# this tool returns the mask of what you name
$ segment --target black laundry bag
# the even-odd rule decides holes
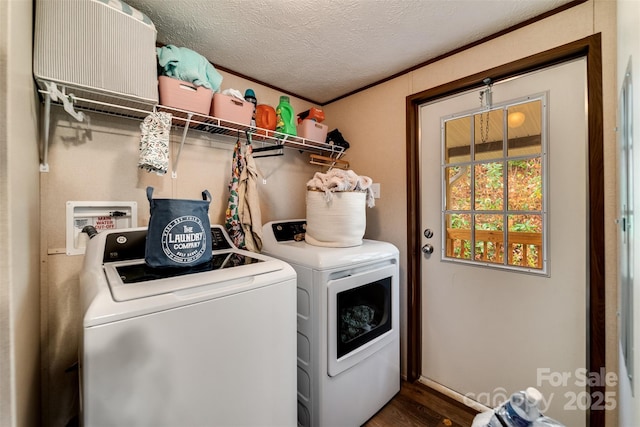
[[[147,234],[145,252],[145,263],[152,267],[189,267],[210,261],[212,257],[211,227],[208,212],[211,198],[210,194],[206,189],[202,193],[203,200],[165,199],[152,199],[153,187],[147,187],[147,197],[149,201],[151,214]]]

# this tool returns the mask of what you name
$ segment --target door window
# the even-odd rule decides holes
[[[443,213],[442,218],[443,260],[493,266],[528,272],[546,273],[546,193],[545,189],[546,151],[546,95],[537,96],[447,117],[442,122],[442,157]]]

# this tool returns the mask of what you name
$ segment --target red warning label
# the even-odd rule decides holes
[[[99,230],[115,229],[116,227],[116,223],[114,218],[109,216],[99,216],[96,221],[95,225],[94,226],[96,230],[101,231]]]

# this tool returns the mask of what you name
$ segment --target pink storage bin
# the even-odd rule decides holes
[[[311,119],[304,119],[297,127],[297,135],[302,138],[307,139],[318,142],[325,143],[328,129],[328,126]]]
[[[207,115],[213,94],[212,90],[184,81],[166,76],[158,76],[159,92],[159,103],[165,106],[187,111],[193,112],[198,114]]]
[[[232,96],[219,93],[214,93],[211,104],[210,115],[219,119],[242,124],[249,125],[253,116],[254,104],[250,102],[241,100]]]

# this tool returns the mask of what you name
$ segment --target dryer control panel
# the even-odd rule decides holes
[[[298,221],[293,221],[276,223],[272,224],[272,228],[274,236],[277,242],[290,241],[303,241],[305,237],[306,227],[306,221],[302,220]]]

